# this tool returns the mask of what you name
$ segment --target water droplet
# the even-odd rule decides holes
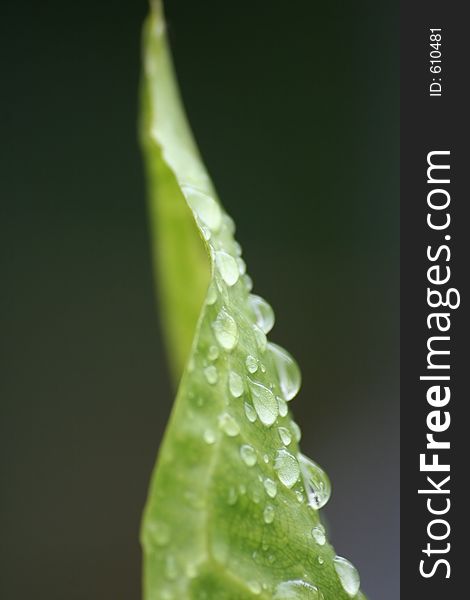
[[[252,374],[254,374],[258,369],[258,362],[256,358],[251,355],[248,355],[245,362],[247,370]]]
[[[265,334],[257,325],[253,325],[253,330],[257,347],[260,352],[263,353],[265,352],[267,345],[267,339]]]
[[[204,441],[209,445],[210,445],[214,444],[216,439],[213,431],[209,429],[208,429],[204,431],[203,437]]]
[[[212,325],[218,343],[225,349],[229,351],[234,349],[238,341],[238,329],[235,321],[232,316],[227,313],[226,310],[222,309],[215,320]]]
[[[253,282],[251,278],[248,274],[246,274],[242,276],[243,283],[247,292],[250,292],[253,288]]]
[[[277,451],[274,467],[278,477],[282,484],[288,488],[292,488],[299,478],[300,472],[299,464],[295,456],[294,456],[285,449],[283,448]]]
[[[318,545],[322,546],[325,544],[326,540],[325,530],[323,526],[324,525],[319,524],[314,527],[313,528],[311,532],[312,536]]]
[[[278,414],[278,404],[271,390],[260,383],[255,382],[249,379],[250,388],[252,393],[253,404],[260,421],[267,426],[271,426],[276,421]]]
[[[288,408],[287,404],[284,399],[279,396],[277,396],[278,405],[279,409],[279,413],[281,417],[285,417],[288,413]]]
[[[266,334],[272,329],[275,321],[274,313],[270,305],[261,297],[257,295],[250,294],[248,299],[249,305],[255,317],[255,322],[262,332]]]
[[[288,352],[276,344],[269,343],[268,347],[272,357],[278,376],[281,389],[286,401],[290,401],[299,391],[301,383],[301,376],[299,368],[296,362]]]
[[[214,361],[218,358],[219,354],[219,349],[217,346],[213,345],[209,347],[208,353],[208,357],[210,361]]]
[[[217,298],[217,292],[216,287],[212,284],[208,287],[207,293],[206,302],[208,305],[212,305],[216,302]]]
[[[296,422],[292,420],[291,424],[291,428],[296,442],[299,443],[301,439],[301,432],[300,428]]]
[[[241,377],[236,372],[232,371],[229,374],[229,390],[231,394],[234,398],[239,398],[243,393],[243,381]]]
[[[309,505],[318,510],[327,504],[331,494],[331,485],[327,475],[315,462],[302,454],[299,454],[299,458],[300,466],[305,487],[307,492]]]
[[[273,600],[323,600],[323,596],[316,586],[310,584],[302,580],[292,580],[290,581],[282,582],[276,587]]]
[[[318,556],[318,560],[317,558],[319,565],[323,565],[324,564],[324,560],[322,556]]]
[[[218,379],[218,374],[217,369],[214,365],[210,365],[204,369],[204,373],[207,380],[209,384],[213,385],[217,383]]]
[[[263,459],[266,464],[270,463],[269,462],[269,456],[266,454],[264,454]]]
[[[267,505],[264,510],[263,515],[264,523],[269,524],[273,522],[275,515],[275,510],[273,506],[271,505]]]
[[[245,444],[240,447],[240,454],[243,461],[247,466],[251,467],[255,465],[257,461],[256,453],[253,447],[247,444]]]
[[[282,442],[285,446],[289,446],[292,440],[291,434],[287,428],[283,427],[279,427],[278,430],[279,436]]]
[[[223,222],[225,227],[229,233],[233,236],[233,233],[234,235],[236,229],[234,220],[228,214],[224,214],[223,217]]]
[[[238,281],[239,277],[239,271],[237,263],[235,259],[231,255],[227,253],[222,251],[218,251],[215,256],[216,264],[219,271],[223,279],[228,286],[233,286]]]
[[[237,501],[238,497],[238,495],[236,489],[233,487],[231,487],[228,492],[227,503],[231,506],[235,505]]]
[[[274,498],[276,497],[277,493],[277,483],[272,480],[268,478],[264,480],[264,487],[269,497]]]
[[[213,231],[217,231],[220,227],[222,222],[222,212],[219,205],[217,203],[213,198],[205,193],[190,186],[186,185],[183,189],[186,198],[190,206],[196,214],[199,219]]]
[[[256,421],[256,412],[253,407],[249,404],[245,402],[244,407],[245,413],[248,420],[252,423]]]
[[[219,426],[225,434],[231,437],[235,437],[240,433],[240,429],[238,424],[232,416],[227,413],[223,413],[219,418]]]
[[[248,586],[250,590],[253,594],[257,595],[261,594],[262,588],[259,582],[258,582],[253,581],[248,583]]]
[[[239,274],[243,276],[246,272],[246,264],[244,260],[240,257],[237,257],[236,259],[237,267],[238,265]]]
[[[295,494],[296,494],[297,499],[299,503],[303,503],[304,501],[304,496],[301,491],[297,490],[296,490]]]
[[[347,560],[337,555],[334,560],[334,566],[343,588],[348,595],[352,598],[358,593],[360,586],[360,577],[355,567]]]

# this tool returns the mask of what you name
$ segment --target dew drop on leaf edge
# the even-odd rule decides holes
[[[278,403],[279,413],[281,417],[285,417],[288,413],[288,406],[285,400],[279,396],[277,398]]]
[[[290,354],[285,349],[271,342],[267,346],[273,360],[279,380],[280,387],[285,400],[288,401],[292,400],[297,394],[300,388],[301,382],[301,377],[300,370],[297,364]]]
[[[242,277],[242,280],[244,285],[247,292],[250,292],[253,288],[253,282],[251,278],[248,274],[244,274]]]
[[[222,212],[220,207],[216,201],[209,195],[188,185],[183,187],[188,203],[197,216],[199,220],[203,222],[210,230],[215,232],[219,230],[222,222]]]
[[[294,438],[297,443],[300,442],[301,438],[301,430],[299,426],[295,421],[291,421],[291,427],[294,437]]]
[[[249,305],[255,317],[255,323],[264,334],[268,334],[274,325],[275,319],[274,313],[270,305],[261,297],[254,294],[250,294],[248,299]]]
[[[239,274],[242,276],[246,274],[246,264],[244,260],[240,257],[237,257],[236,260],[237,265],[239,270]]]
[[[323,596],[317,587],[305,581],[298,579],[300,580],[294,580],[282,582],[277,585],[273,596],[273,600],[323,600]]]
[[[257,325],[253,325],[253,331],[256,343],[258,350],[262,353],[264,353],[267,347],[267,340],[266,335]]]
[[[358,593],[360,586],[360,578],[357,570],[351,562],[344,558],[339,556],[336,556],[333,561],[335,570],[338,576],[342,586],[346,593],[352,598]]]
[[[282,442],[285,446],[289,446],[292,440],[292,437],[290,431],[285,427],[279,427],[278,429],[278,433],[280,438]]]
[[[230,287],[236,284],[239,278],[240,274],[238,265],[235,259],[229,254],[223,251],[216,251],[215,258],[216,264],[222,278],[229,287]]]
[[[318,510],[325,506],[329,500],[331,495],[331,485],[328,477],[324,470],[316,463],[304,455],[299,453],[298,457],[301,471],[307,493],[309,505]]]
[[[206,298],[206,302],[208,305],[212,305],[216,302],[217,298],[217,291],[214,285],[214,284],[211,283],[208,288]]]

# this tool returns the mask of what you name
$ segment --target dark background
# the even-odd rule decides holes
[[[81,2],[3,2],[0,11],[2,53],[1,236],[1,563],[0,596],[14,600],[130,600],[140,596],[139,522],[152,465],[173,400],[154,300],[142,164],[136,136],[140,30],[147,6],[143,0]],[[279,317],[271,338],[289,348],[302,366],[304,385],[292,408],[303,429],[303,449],[327,469],[333,483],[333,495],[326,512],[337,553],[351,558],[360,570],[364,589],[371,599],[395,600],[399,594],[398,263],[398,120],[398,2],[292,1],[198,2],[166,1],[172,47],[189,116],[204,157],[226,207],[234,218],[256,290],[270,301]]]
[[[468,150],[469,130],[467,81],[462,77],[468,57],[466,9],[463,5],[450,5],[434,0],[402,4],[401,49],[401,209],[401,399],[403,410],[401,433],[401,529],[402,533],[401,572],[402,597],[427,599],[458,598],[468,581],[467,548],[470,529],[467,515],[468,499],[468,341],[470,337],[470,320],[468,316],[468,299],[470,295],[468,228]],[[450,448],[437,452],[439,464],[450,464],[450,472],[420,472],[419,455],[425,452],[429,463],[432,450],[427,449],[428,415],[434,409],[426,399],[428,388],[438,384],[449,387],[450,401],[441,411],[449,411],[450,427],[439,434],[441,440],[450,442]],[[433,308],[428,303],[427,288],[440,291],[444,298],[448,289],[457,288],[461,298],[461,306],[453,310],[444,306]],[[450,151],[449,156],[432,157],[433,164],[450,164],[450,171],[433,171],[431,177],[450,180],[449,184],[427,183],[428,153],[435,151]],[[436,58],[435,39],[430,40],[431,28],[440,28],[440,43],[441,73],[430,73],[430,60]],[[444,188],[450,195],[450,206],[439,214],[430,208],[442,195],[436,194],[427,201],[428,193]],[[428,314],[449,313],[450,329],[444,333],[437,330],[433,319],[427,324]],[[433,488],[427,476],[438,485],[450,475],[450,480],[441,486],[441,490],[450,490],[450,495],[440,496],[416,492]],[[440,343],[441,349],[450,351],[438,361],[427,353],[439,343],[432,337],[445,335],[450,338]],[[431,265],[439,264],[441,273],[449,272],[449,282],[439,285],[432,282],[434,271],[428,272]],[[435,230],[427,224],[428,213],[434,225],[447,212],[450,219],[448,229]],[[442,97],[429,97],[429,87],[434,79],[442,83]],[[449,246],[450,257],[443,250],[438,261],[432,262],[427,258],[427,248],[435,259],[434,251],[444,244]],[[419,381],[420,376],[450,376],[450,382]],[[450,365],[450,370],[434,370],[427,365],[431,357],[434,364]],[[449,511],[438,516],[429,511],[446,508],[444,498],[449,500]],[[424,574],[435,573],[431,578],[424,578],[419,571],[421,560]],[[440,518],[449,523],[451,529],[447,535],[445,523],[434,522]],[[429,556],[424,555],[429,543],[433,553]],[[451,576],[447,579],[447,565],[439,560],[448,562]],[[434,293],[429,300],[433,305],[436,298]],[[454,292],[450,297],[452,305],[455,298]],[[442,540],[431,539],[431,535]]]

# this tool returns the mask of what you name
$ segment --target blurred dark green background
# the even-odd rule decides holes
[[[139,521],[151,469],[173,398],[154,301],[142,164],[136,137],[140,28],[147,7],[144,1],[3,2],[0,11],[2,49],[1,240],[1,560],[0,597],[13,600],[138,600],[140,593]],[[279,319],[271,336],[298,357],[305,382],[293,409],[303,429],[303,449],[327,469],[333,483],[333,496],[326,513],[337,552],[355,561],[370,599],[394,600],[399,596],[398,363],[398,2],[292,1],[198,2],[167,0],[169,30],[184,98],[203,155],[227,209],[234,216],[256,291],[271,301]]]

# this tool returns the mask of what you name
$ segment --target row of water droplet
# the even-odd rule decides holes
[[[220,383],[217,367],[212,363],[218,359],[220,352],[232,353],[238,345],[240,333],[235,319],[227,308],[230,290],[241,281],[252,318],[251,328],[256,352],[246,355],[244,365],[247,373],[241,374],[235,370],[230,370],[228,378],[228,388],[231,398],[243,400],[243,407],[246,418],[251,424],[258,420],[264,427],[271,427],[288,414],[287,402],[293,399],[299,391],[301,380],[300,370],[291,355],[281,347],[267,340],[266,336],[273,327],[275,319],[273,310],[263,298],[251,293],[252,283],[246,272],[246,266],[241,256],[241,247],[230,238],[234,231],[233,221],[221,211],[220,207],[211,196],[187,185],[184,190],[188,202],[193,210],[212,253],[216,276],[207,293],[206,302],[209,307],[218,307],[212,322],[212,329],[217,345],[210,346],[207,355],[211,363],[204,368],[204,375],[210,386]],[[283,425],[276,426],[280,444],[273,466],[279,482],[286,488],[291,489],[300,481],[300,489],[294,489],[299,503],[304,501],[302,490],[306,492],[308,505],[318,510],[328,502],[331,492],[330,482],[325,472],[313,461],[300,453],[293,453],[288,449],[293,439],[300,441],[300,428],[292,421],[289,428]],[[294,580],[278,584],[273,597],[276,600],[322,600],[323,596],[316,587],[302,580]],[[335,557],[334,566],[343,588],[351,598],[358,593],[360,583],[358,574],[352,563],[341,557]],[[229,412],[223,412],[218,419],[218,428],[230,438],[240,435],[240,425]],[[242,443],[239,448],[240,458],[249,469],[258,463],[257,452],[249,443]],[[266,370],[266,361],[273,365],[277,374],[278,394],[273,383],[265,384],[261,379]],[[311,531],[313,539],[320,547],[326,543],[324,527],[319,523]],[[269,478],[263,480],[264,491],[271,500],[277,495],[277,483]],[[268,526],[275,520],[275,507],[268,503],[263,509],[263,520]],[[216,442],[216,434],[208,428],[202,436],[208,445]],[[236,504],[238,494],[235,488],[230,488],[227,503],[232,505]],[[251,590],[254,594],[261,593],[261,586],[253,583]],[[244,400],[247,387],[252,403]],[[265,454],[262,459],[265,463],[269,462],[269,457]],[[231,245],[233,254],[225,250]],[[239,491],[242,495],[245,491],[242,485]]]

